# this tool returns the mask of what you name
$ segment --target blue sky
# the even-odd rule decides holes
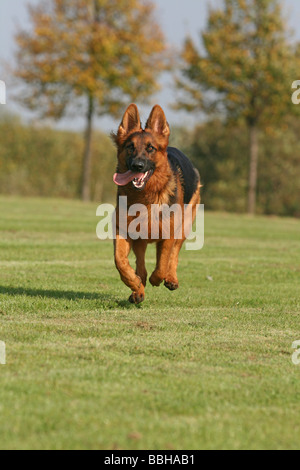
[[[157,10],[157,15],[164,30],[168,41],[170,44],[179,48],[188,33],[197,40],[200,31],[205,24],[207,16],[207,8],[209,3],[217,3],[219,0],[156,0]],[[14,44],[13,36],[18,24],[24,27],[27,23],[26,5],[29,3],[33,4],[37,3],[41,0],[0,0],[0,79],[6,79],[2,61],[11,61],[13,56]],[[192,117],[188,116],[184,113],[179,113],[172,110],[170,104],[176,100],[176,95],[172,88],[172,79],[164,77],[162,81],[162,89],[160,93],[151,99],[151,104],[159,103],[165,108],[169,122],[175,123],[192,121]],[[294,30],[296,36],[300,41],[300,0],[283,0],[285,14],[287,15],[291,26]],[[61,123],[59,127],[80,129],[83,124],[82,119],[74,117],[71,119],[66,119]],[[97,126],[105,130],[110,130],[115,127],[116,122],[108,118],[103,118],[97,122]],[[17,108],[10,100],[10,93],[9,80],[7,80],[8,98],[7,104],[8,108],[16,110],[25,117],[31,116],[21,108]],[[151,105],[141,109],[143,120],[147,119],[147,114]]]

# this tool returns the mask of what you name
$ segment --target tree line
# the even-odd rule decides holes
[[[179,58],[168,50],[163,32],[155,15],[155,3],[145,0],[49,0],[29,9],[31,28],[19,31],[16,36],[17,49],[14,75],[24,86],[20,100],[25,106],[38,113],[40,118],[49,117],[59,119],[75,109],[86,116],[85,138],[81,147],[80,194],[85,201],[93,198],[92,179],[93,143],[93,124],[95,116],[107,114],[117,117],[129,101],[145,102],[157,90],[159,77],[163,71],[175,70],[175,81],[178,92],[177,108],[192,113],[202,113],[202,124],[192,131],[177,130],[174,140],[188,132],[188,140],[183,140],[203,174],[207,201],[215,201],[215,208],[221,207],[223,202],[224,209],[245,210],[252,214],[258,211],[296,215],[299,210],[297,199],[280,188],[284,180],[292,177],[294,191],[299,195],[296,178],[300,155],[297,151],[299,147],[294,134],[300,108],[291,102],[291,88],[300,68],[299,57],[300,46],[292,41],[280,0],[221,0],[219,5],[210,7],[207,24],[200,36],[199,45],[187,36]],[[291,143],[295,140],[294,150]]]
[[[80,133],[68,131],[60,131],[38,125],[25,125],[14,115],[0,115],[0,190],[2,194],[77,199],[81,197],[83,139]],[[247,130],[244,124],[237,126],[229,125],[219,120],[212,120],[197,126],[193,129],[179,128],[172,128],[170,145],[180,147],[192,160],[201,173],[202,187],[202,201],[208,210],[222,211],[247,212],[248,172],[248,141]],[[257,185],[257,213],[300,217],[300,204],[299,191],[300,171],[299,158],[300,152],[299,121],[289,118],[283,127],[275,131],[260,135],[260,168]],[[103,202],[114,203],[116,195],[115,187],[112,179],[116,163],[116,152],[110,137],[96,130],[92,137],[91,154],[92,173],[90,187],[91,199],[99,203]]]

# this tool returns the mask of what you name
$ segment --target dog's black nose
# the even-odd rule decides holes
[[[143,172],[143,171],[145,168],[145,162],[141,160],[135,160],[137,161],[133,161],[131,165],[131,168],[133,172]]]

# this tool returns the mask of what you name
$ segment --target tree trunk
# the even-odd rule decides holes
[[[89,96],[88,104],[87,121],[87,125],[85,133],[85,140],[83,160],[82,181],[81,191],[82,201],[90,201],[91,197],[91,168],[92,158],[91,150],[92,130],[94,111],[94,104],[93,97]]]
[[[258,153],[259,149],[258,142],[258,128],[253,124],[250,128],[250,159],[249,178],[248,201],[248,213],[255,216],[256,210],[257,185],[258,165]]]

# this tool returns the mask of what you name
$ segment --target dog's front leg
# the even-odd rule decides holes
[[[138,304],[144,301],[145,296],[145,292],[143,284],[141,278],[137,276],[133,268],[130,266],[128,258],[131,248],[131,240],[121,238],[118,234],[114,243],[115,247],[115,263],[118,270],[120,274],[122,280],[133,292],[129,299],[130,302],[133,303]]]
[[[146,286],[147,278],[147,272],[145,264],[145,254],[147,247],[147,242],[148,241],[139,239],[140,240],[133,241],[132,246],[134,253],[136,256],[136,273],[141,279],[144,286],[145,287]]]

